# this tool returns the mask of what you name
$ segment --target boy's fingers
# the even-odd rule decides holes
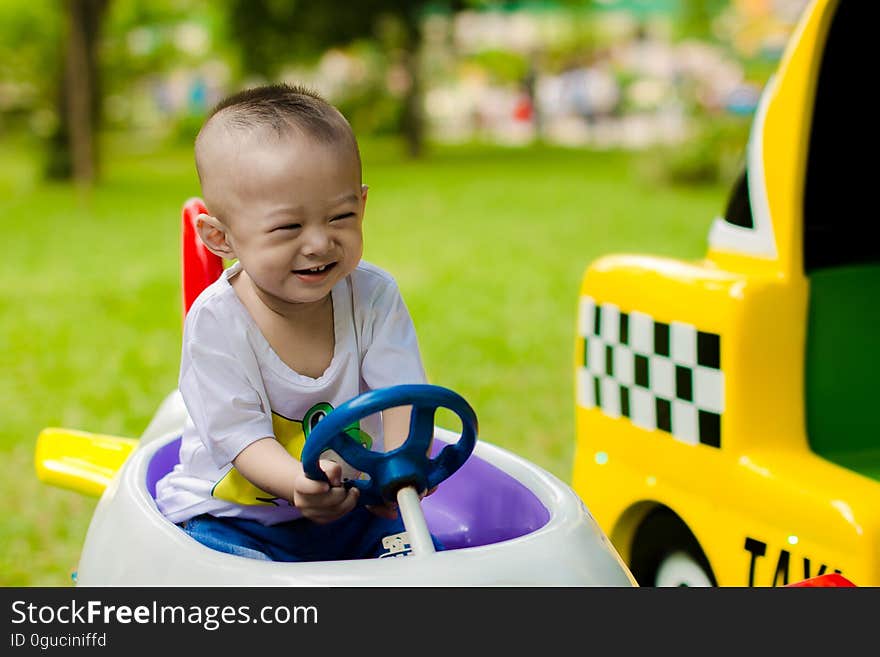
[[[353,510],[357,503],[359,492],[355,489],[346,490],[341,488],[331,489],[331,493],[322,497],[322,501],[330,503],[325,506],[313,507],[309,517],[320,524],[325,524],[334,521]]]
[[[347,513],[354,509],[357,504],[359,497],[359,490],[355,488],[351,488],[346,491],[347,495],[343,503],[343,506],[345,510],[344,513]]]
[[[328,492],[330,489],[330,485],[324,481],[310,479],[306,477],[301,477],[296,483],[296,488],[301,495],[319,495]]]
[[[325,507],[328,513],[333,514],[334,519],[346,514],[355,508],[357,503],[358,493],[355,489],[334,488],[331,492],[332,495],[327,495],[327,500],[332,502]]]
[[[334,461],[328,460],[319,460],[319,466],[328,478],[330,485],[335,487],[342,485],[342,468],[340,464]]]
[[[307,498],[310,505],[317,508],[331,509],[343,503],[347,496],[347,491],[341,487],[331,487],[314,494],[304,494],[303,497]]]

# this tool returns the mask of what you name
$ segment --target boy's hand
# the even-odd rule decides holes
[[[329,523],[339,518],[353,510],[357,503],[359,492],[356,488],[345,489],[342,484],[342,469],[339,463],[328,460],[319,460],[319,466],[326,475],[330,483],[310,479],[303,473],[295,478],[293,484],[293,497],[292,501],[305,517],[319,524]]]

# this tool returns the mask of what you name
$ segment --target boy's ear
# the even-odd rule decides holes
[[[363,184],[361,188],[362,196],[362,201],[365,205],[367,198],[369,189],[368,185]]]
[[[196,228],[200,238],[207,248],[214,254],[222,258],[230,260],[235,259],[235,254],[231,246],[228,241],[226,228],[221,221],[214,217],[204,213],[200,213],[196,219]]]

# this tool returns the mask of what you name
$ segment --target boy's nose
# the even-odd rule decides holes
[[[324,253],[328,250],[330,243],[329,237],[325,231],[319,228],[306,231],[304,236],[303,252],[308,255],[319,255]]]

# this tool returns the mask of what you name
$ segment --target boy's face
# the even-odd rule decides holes
[[[226,165],[213,168],[221,179],[211,180],[212,188],[223,195],[224,216],[220,218],[226,229],[226,240],[264,302],[278,311],[287,304],[307,304],[323,300],[337,282],[353,271],[361,260],[363,249],[362,224],[367,190],[361,184],[360,163],[353,148],[345,144],[322,144],[297,134],[280,139],[252,140],[227,155]]]

